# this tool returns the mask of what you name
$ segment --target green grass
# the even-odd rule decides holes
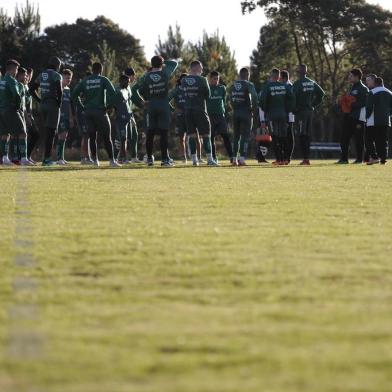
[[[0,392],[205,392],[391,392],[392,381],[392,167],[336,166],[322,161],[313,167],[194,168],[119,170],[65,170],[33,168],[26,173],[33,247],[37,267],[29,270],[15,267],[14,232],[19,205],[15,200],[16,189],[24,178],[18,170],[0,169]],[[36,358],[15,359],[8,355],[9,336],[18,329],[38,331],[44,341],[41,354]],[[31,303],[37,307],[37,319],[28,321],[13,320],[8,313],[13,305]],[[19,276],[34,277],[39,285],[35,293],[13,293],[12,282]]]

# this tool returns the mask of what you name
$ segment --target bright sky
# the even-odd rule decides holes
[[[169,25],[173,25],[177,22],[181,27],[183,36],[187,40],[195,41],[202,36],[203,30],[212,33],[218,29],[226,38],[230,46],[235,52],[237,60],[239,66],[249,65],[249,58],[258,41],[259,29],[265,22],[265,17],[261,10],[256,11],[250,15],[242,15],[240,6],[241,0],[170,0],[166,1],[158,0],[131,0],[127,2],[119,0],[99,0],[95,1],[71,0],[62,3],[51,0],[30,0],[34,3],[39,5],[43,27],[64,22],[73,22],[79,17],[92,19],[98,15],[104,15],[114,21],[141,41],[148,58],[152,56],[159,36],[165,37]],[[1,0],[0,7],[5,8],[9,13],[13,13],[15,5],[22,1],[8,0]],[[392,10],[392,2],[388,0],[369,0],[370,3],[379,4]]]

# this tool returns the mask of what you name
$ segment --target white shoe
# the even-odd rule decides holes
[[[30,160],[26,158],[22,158],[20,162],[20,165],[23,166],[34,166],[34,165]]]
[[[62,160],[59,160],[55,163],[58,165],[63,166],[68,164],[65,160],[61,159]]]
[[[131,163],[138,164],[140,164],[144,162],[142,161],[137,158],[133,158],[132,160],[131,158]]]
[[[94,160],[93,163],[94,166],[99,167],[100,167],[100,163],[99,160]]]
[[[187,165],[188,163],[187,159],[183,159],[185,160],[182,160],[181,164],[183,165]]]
[[[9,156],[3,156],[3,165],[8,166],[15,166],[13,162],[7,157]]]
[[[202,164],[206,163],[204,159],[203,161],[202,157],[201,160],[200,158],[198,162],[201,164]]]
[[[200,164],[198,160],[193,160],[193,164],[192,162],[193,166],[197,167],[201,165]]]
[[[113,168],[122,167],[122,165],[115,160],[112,160],[109,162],[109,166]]]
[[[216,160],[210,159],[209,159],[207,163],[208,166],[214,167],[218,167],[221,165],[215,161]]]

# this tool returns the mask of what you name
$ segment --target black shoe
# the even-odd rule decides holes
[[[342,159],[337,162],[336,163],[336,164],[341,165],[345,164],[349,164],[348,160],[344,160]]]
[[[147,163],[148,166],[150,167],[154,166],[154,159],[152,158],[148,158]]]

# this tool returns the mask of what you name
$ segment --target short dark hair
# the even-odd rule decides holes
[[[27,73],[27,69],[23,67],[19,67],[18,70],[18,75],[21,74]]]
[[[178,85],[176,86],[180,86],[183,79],[189,75],[186,73],[182,73],[178,79],[176,84]]]
[[[217,71],[214,70],[210,72],[209,76],[212,77],[219,77],[220,75],[221,74]]]
[[[281,71],[277,68],[273,68],[271,72],[271,74],[278,78],[280,77],[281,73]]]
[[[299,67],[300,70],[306,74],[308,70],[308,68],[306,64],[300,64]]]
[[[103,65],[99,62],[95,62],[92,66],[92,71],[94,74],[98,74],[102,73],[103,69]]]
[[[358,77],[360,79],[362,79],[363,73],[361,69],[357,68],[353,68],[350,72],[352,75]]]
[[[377,77],[377,75],[375,74],[369,74],[365,77],[368,78],[370,78],[374,80],[375,81]]]
[[[62,72],[62,75],[73,76],[73,74],[72,70],[68,69],[64,69]]]
[[[164,58],[162,56],[158,55],[151,57],[151,66],[154,68],[160,68],[162,67],[164,62]]]
[[[120,82],[125,81],[125,80],[129,82],[130,79],[128,75],[124,74],[122,74],[121,76],[120,74],[119,81]]]
[[[53,56],[49,59],[48,63],[48,67],[50,68],[52,67],[54,68],[61,67],[62,62],[61,62],[60,58],[56,57],[57,56]]]
[[[202,66],[202,64],[199,60],[195,60],[191,62],[190,67],[191,69],[197,66]]]
[[[124,75],[126,75],[130,77],[135,75],[136,74],[134,69],[133,67],[129,67],[124,70]]]
[[[290,76],[289,71],[285,70],[283,70],[280,72],[280,76],[282,79],[289,80]]]
[[[375,85],[380,87],[383,86],[384,86],[384,82],[383,78],[380,77],[376,77],[375,80]]]
[[[240,77],[247,77],[250,73],[250,72],[249,68],[245,67],[244,67],[240,69],[239,73]]]
[[[34,69],[30,67],[27,68],[27,73],[30,74],[34,72]]]
[[[13,59],[9,59],[6,63],[6,70],[11,69],[9,68],[19,67],[20,65],[20,64],[17,60]]]

